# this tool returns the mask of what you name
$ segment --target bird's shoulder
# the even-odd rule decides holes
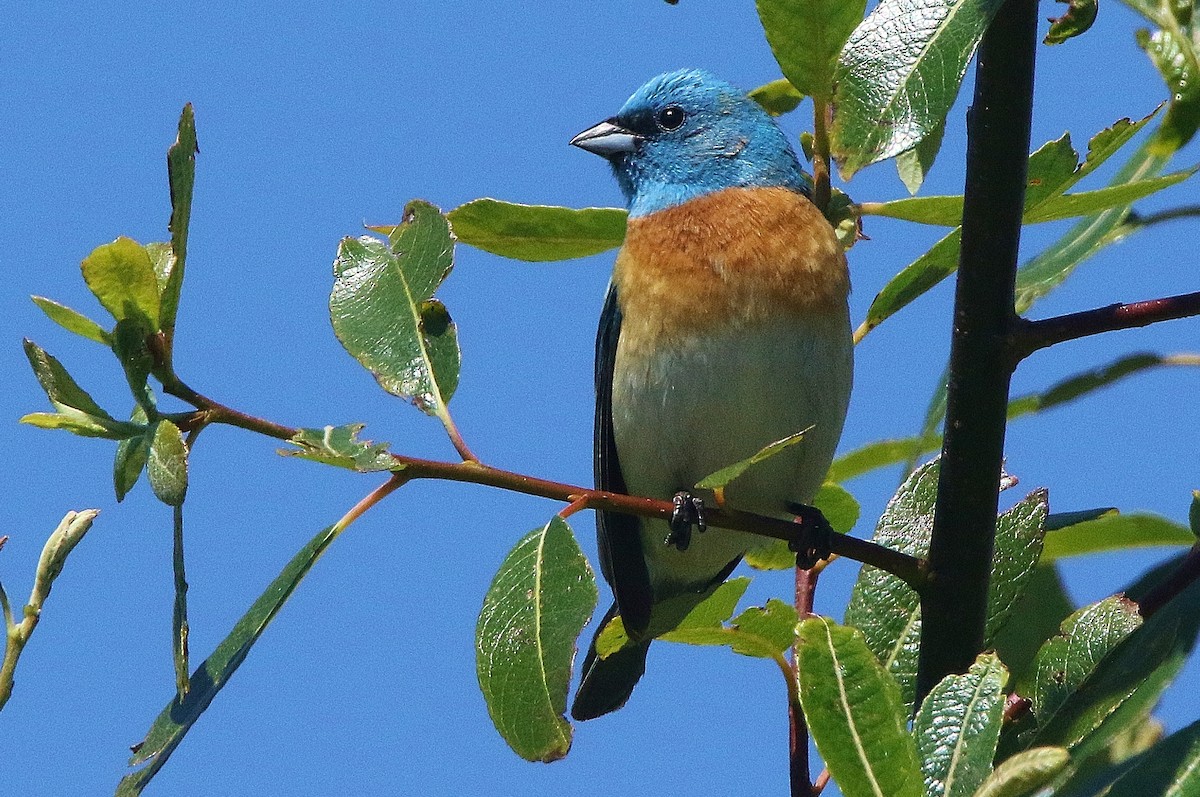
[[[807,197],[791,189],[779,187],[739,187],[720,190],[663,210],[630,219],[614,273],[624,318],[621,336],[661,340],[662,336],[700,334],[722,324],[741,324],[792,313],[844,312],[850,282],[844,253],[828,222]]]

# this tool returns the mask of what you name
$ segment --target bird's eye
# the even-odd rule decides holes
[[[679,129],[682,125],[685,119],[685,113],[680,107],[673,105],[665,108],[658,113],[656,119],[657,125],[664,131],[670,132]]]

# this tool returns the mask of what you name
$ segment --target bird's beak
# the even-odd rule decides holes
[[[570,144],[603,157],[609,158],[619,154],[632,152],[644,138],[618,125],[611,119],[600,123],[578,134],[571,140]]]

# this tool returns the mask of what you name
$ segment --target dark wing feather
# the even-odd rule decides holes
[[[642,549],[639,517],[600,510],[597,514],[598,546],[602,573],[612,588],[627,632],[634,637],[647,629],[653,600],[653,591]],[[610,285],[605,301],[597,335],[595,357],[595,387],[596,393],[594,451],[595,484],[599,489],[626,494],[627,490],[621,470],[614,435],[612,419],[612,397],[613,375],[621,324],[621,314],[615,286]]]

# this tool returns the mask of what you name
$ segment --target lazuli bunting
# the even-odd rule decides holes
[[[599,489],[670,499],[719,469],[749,456],[767,444],[812,426],[800,443],[747,471],[724,491],[727,506],[768,516],[789,517],[788,504],[810,502],[825,476],[842,430],[852,383],[852,338],[847,303],[849,280],[845,257],[829,223],[809,199],[809,182],[783,132],[766,112],[739,90],[703,71],[683,70],[658,76],[634,93],[617,115],[577,135],[570,143],[608,159],[629,205],[629,219],[604,306],[596,346],[595,469]],[[643,672],[650,638],[679,617],[665,617],[664,600],[677,613],[727,577],[747,551],[764,540],[746,533],[716,529],[682,536],[665,522],[601,511],[597,520],[601,569],[616,598],[601,627],[619,613],[633,644],[603,660],[590,650],[571,714],[582,721],[622,707]]]

